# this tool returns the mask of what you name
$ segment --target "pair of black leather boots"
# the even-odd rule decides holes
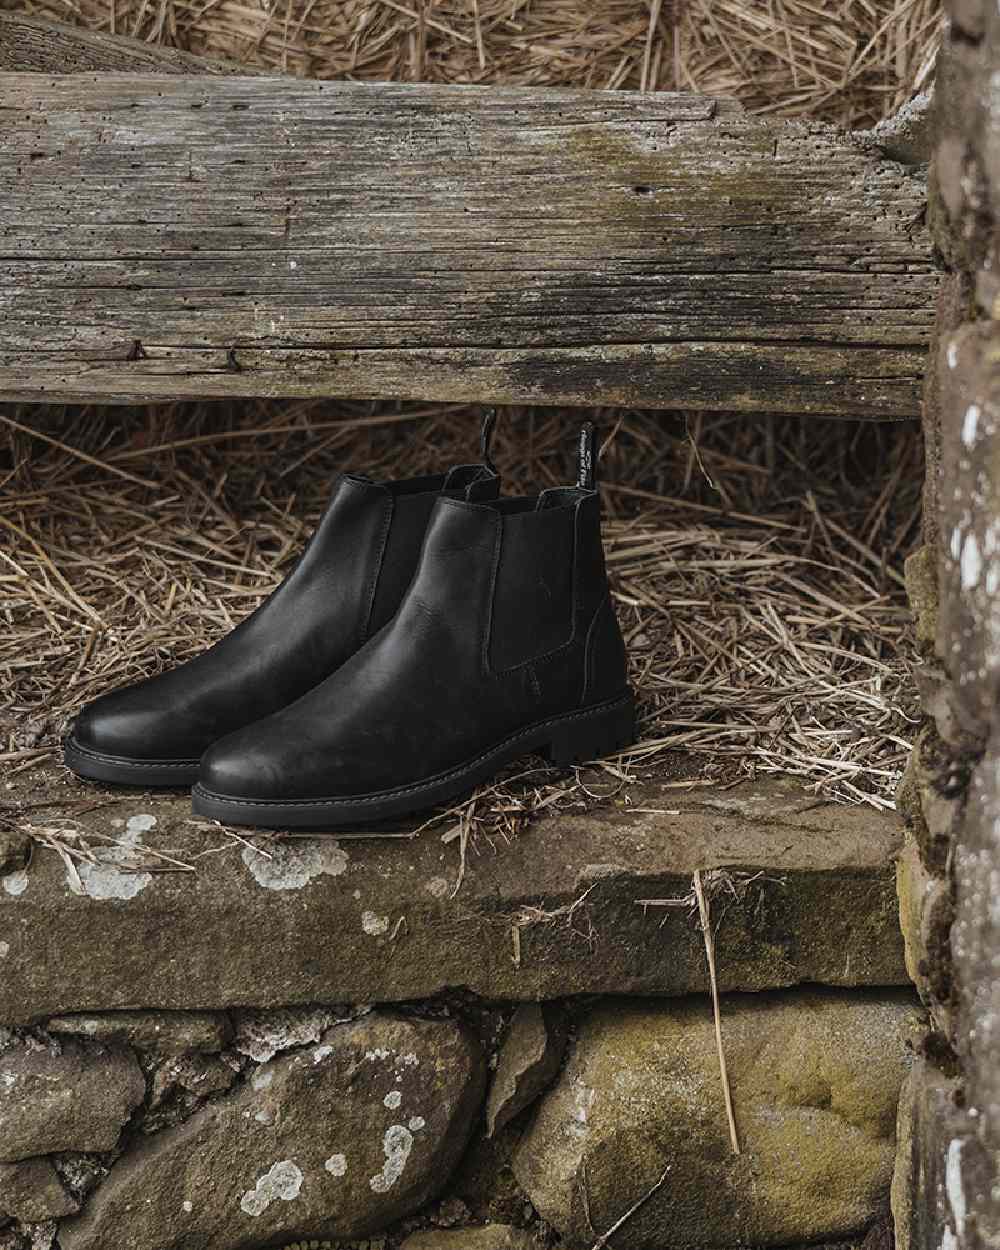
[[[443,475],[380,483],[346,473],[297,565],[264,603],[216,646],[174,670],[102,697],[81,710],[64,745],[66,764],[82,778],[147,787],[193,785],[194,812],[225,823],[273,828],[342,827],[392,819],[457,798],[522,754],[539,751],[561,766],[627,748],[634,740],[634,704],[626,679],[625,650],[609,591],[602,548],[593,427],[581,430],[579,481],[529,498],[503,498],[489,451],[492,418],[483,428],[482,464],[457,466]]]

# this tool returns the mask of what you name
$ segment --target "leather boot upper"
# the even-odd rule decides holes
[[[434,504],[416,574],[392,620],[324,682],[278,713],[217,743],[202,760],[201,787],[217,795],[236,795],[255,801],[303,802],[374,794],[416,784],[462,766],[524,728],[575,709],[611,700],[627,690],[624,649],[609,594],[600,533],[599,497],[592,488],[546,490],[539,498],[473,502],[440,496]]]
[[[81,711],[72,729],[78,745],[99,753],[141,760],[197,760],[214,741],[291,703],[338,668],[393,616],[416,567],[426,524],[442,491],[473,498],[495,497],[499,487],[495,473],[481,465],[458,466],[448,474],[380,484],[358,476],[344,475],[337,481],[329,505],[297,564],[263,604],[210,650],[168,672],[101,697]]]

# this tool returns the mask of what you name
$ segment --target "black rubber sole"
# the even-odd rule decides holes
[[[636,740],[634,698],[630,691],[625,697],[544,721],[519,732],[467,763],[419,783],[363,796],[310,800],[254,800],[213,793],[199,783],[192,790],[192,804],[195,814],[227,824],[276,829],[301,828],[344,828],[396,819],[454,800],[494,774],[498,769],[530,751],[543,753],[556,765],[564,766],[606,756],[627,748]]]
[[[86,780],[143,788],[188,788],[197,781],[199,773],[199,760],[167,761],[146,761],[98,753],[82,746],[70,735],[63,741],[63,757],[65,765],[78,776]]]

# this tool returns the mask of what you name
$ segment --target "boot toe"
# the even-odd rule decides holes
[[[187,712],[182,702],[173,698],[162,677],[108,693],[87,705],[77,714],[70,731],[69,740],[79,750],[111,758],[147,763],[163,762],[196,763],[207,744],[201,728]]]
[[[141,711],[116,692],[100,698],[83,708],[72,723],[71,736],[77,746],[98,754],[126,758],[152,758],[145,749],[155,744],[155,731],[148,714]]]
[[[198,750],[191,750],[190,735],[177,733],[161,703],[149,700],[138,686],[106,695],[84,707],[76,717],[64,743],[63,760],[69,769],[86,780],[115,784],[175,787],[189,785],[196,779]]]
[[[201,760],[199,781],[202,788],[213,794],[230,798],[265,801],[280,797],[275,786],[275,770],[269,761],[267,752],[248,738],[244,732],[237,732],[217,742],[206,751]]]

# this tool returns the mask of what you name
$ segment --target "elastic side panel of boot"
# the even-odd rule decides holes
[[[576,606],[580,614],[579,627],[586,630],[608,593],[608,585],[601,531],[600,500],[595,494],[591,494],[581,500],[577,519],[576,582]]]
[[[395,614],[415,572],[430,514],[439,496],[437,490],[424,493],[398,496],[394,499],[392,517],[380,567],[367,633],[369,638],[380,630]]]
[[[574,544],[575,510],[571,506],[504,516],[499,565],[496,578],[489,652],[491,670],[504,671],[539,658],[569,643],[574,633]]]

